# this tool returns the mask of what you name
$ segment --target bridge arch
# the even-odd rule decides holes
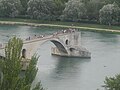
[[[68,52],[64,45],[60,42],[56,40],[50,40],[57,48],[60,52],[63,52],[68,54]]]
[[[23,46],[21,54],[22,58],[26,58],[31,59],[32,56],[36,53],[40,46],[47,42],[52,42],[56,47],[60,53],[63,53],[68,54],[69,52],[67,48],[67,46],[64,41],[60,38],[53,37],[51,38],[46,38],[48,39],[41,38],[40,40],[40,38],[33,40],[24,41],[23,44]]]

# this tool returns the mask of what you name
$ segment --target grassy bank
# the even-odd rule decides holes
[[[54,21],[44,21],[38,20],[26,19],[22,19],[12,18],[14,19],[6,18],[0,18],[0,23],[3,24],[15,24],[24,25],[39,26],[45,26],[54,27],[69,28],[76,28],[85,30],[98,31],[105,31],[117,33],[120,33],[120,27],[118,26],[110,26],[106,25],[94,24],[81,23],[73,22],[68,22]]]

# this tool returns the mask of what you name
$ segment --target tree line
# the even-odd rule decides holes
[[[110,25],[115,24],[119,24],[120,22],[120,0],[0,0],[0,17],[4,17],[17,18],[15,17],[24,18],[28,18],[40,20],[59,20],[66,21],[83,22],[89,22],[105,24]]]

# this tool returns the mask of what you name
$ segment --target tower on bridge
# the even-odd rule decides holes
[[[91,54],[86,48],[82,47],[81,42],[81,33],[78,31],[74,30],[70,30],[70,33],[66,33],[68,34],[59,37],[59,40],[60,42],[57,42],[53,40],[51,40],[56,46],[57,47],[52,47],[51,50],[52,55],[64,56],[69,57],[75,57],[86,58],[90,58],[91,56]],[[66,49],[62,50],[63,48],[64,46],[65,48]],[[62,44],[63,46],[60,45],[61,42]],[[62,48],[62,49],[58,49],[61,48]],[[69,30],[67,31],[69,32]]]

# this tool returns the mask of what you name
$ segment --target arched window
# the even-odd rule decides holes
[[[68,45],[68,39],[65,41],[66,45]]]
[[[26,58],[26,49],[23,49],[22,52],[22,58]]]

